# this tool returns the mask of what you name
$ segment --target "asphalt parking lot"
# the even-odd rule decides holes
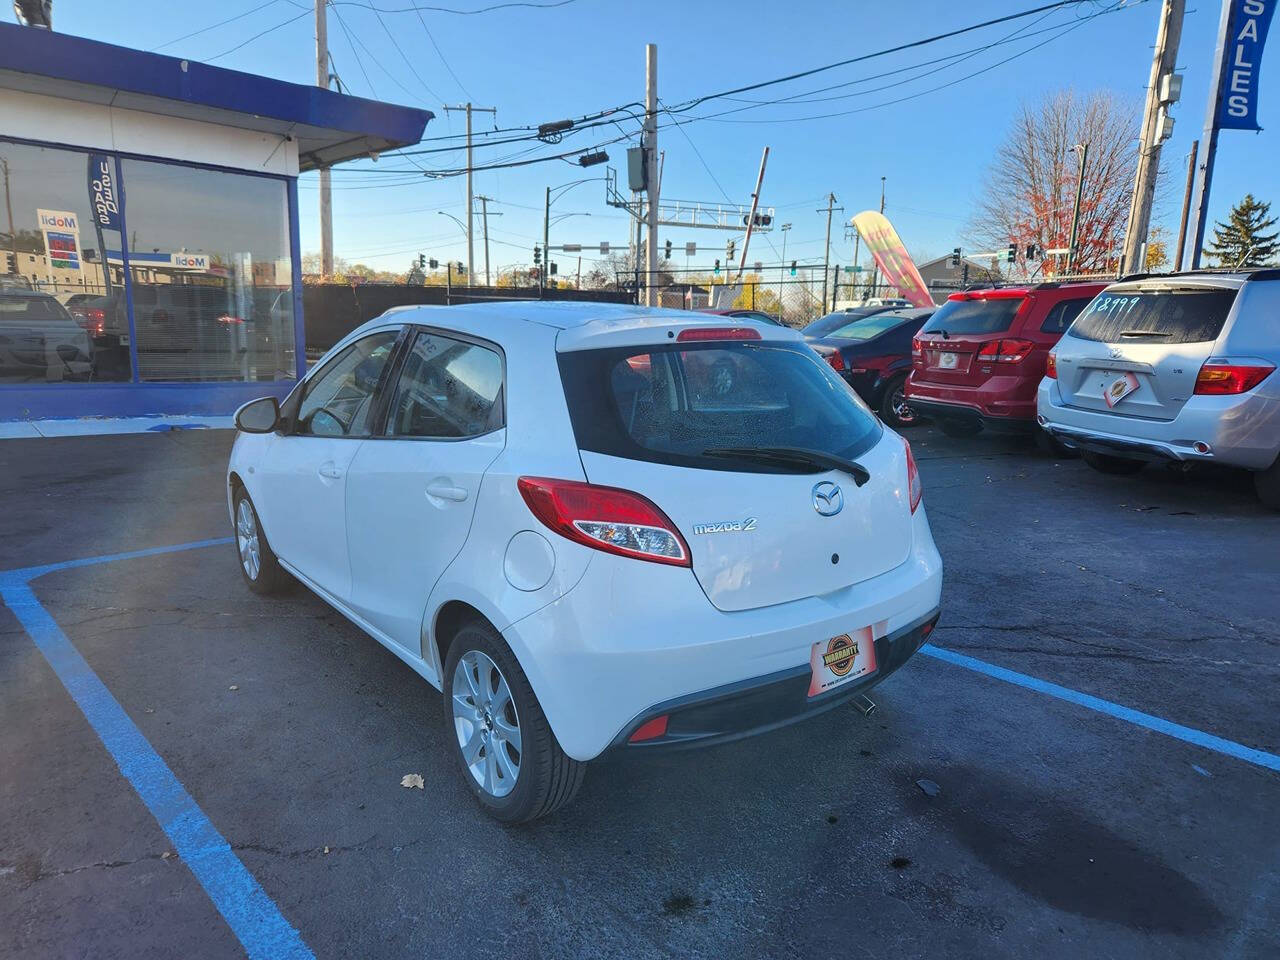
[[[0,955],[19,957],[445,956],[450,957],[1280,957],[1280,548],[1280,517],[1257,505],[1246,477],[1147,472],[1114,479],[1008,439],[949,440],[926,426],[909,432],[924,476],[926,506],[947,568],[942,621],[928,648],[872,694],[879,709],[866,719],[852,707],[758,738],[706,750],[594,764],[574,805],[534,825],[507,829],[484,818],[455,772],[445,741],[438,693],[309,593],[264,600],[243,587],[232,547],[224,543],[31,572],[31,568],[228,536],[222,493],[228,431],[0,442],[0,571],[6,601],[0,612]],[[414,772],[424,777],[423,790],[400,786]]]

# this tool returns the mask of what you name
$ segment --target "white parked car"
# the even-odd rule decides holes
[[[528,820],[554,810],[575,795],[586,762],[605,753],[717,742],[769,729],[842,704],[890,675],[924,642],[938,617],[942,567],[921,502],[921,485],[908,444],[882,425],[841,379],[790,329],[693,313],[596,304],[507,304],[396,309],[352,332],[318,363],[282,406],[270,397],[242,406],[228,473],[228,496],[243,573],[251,589],[265,593],[282,587],[292,574],[443,692],[446,735],[480,804],[502,821]]]

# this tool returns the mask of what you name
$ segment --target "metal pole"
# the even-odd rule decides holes
[[[781,227],[783,243],[782,254],[782,266],[780,270],[779,293],[779,309],[780,317],[783,313],[783,303],[785,279],[785,272],[787,268],[786,253],[786,247],[787,235],[792,226],[790,223],[783,223]]]
[[[646,107],[644,139],[645,143],[646,179],[648,190],[647,243],[646,259],[648,276],[646,285],[647,293],[647,305],[658,306],[658,292],[656,284],[658,260],[658,210],[660,190],[658,169],[657,76],[657,49],[655,44],[646,44]]]
[[[1187,174],[1175,257],[1171,265],[1174,271],[1180,270],[1184,251],[1196,170],[1196,162],[1198,155],[1199,140],[1194,140],[1188,155]]]
[[[6,208],[11,251],[13,260],[13,274],[19,273],[18,262],[18,257],[11,201],[10,184],[10,174],[7,158],[0,158],[0,165],[3,169]],[[104,271],[109,271],[105,250],[100,250]]]
[[[580,254],[577,259],[577,270],[576,289],[581,290],[581,272],[582,258]]]
[[[1089,145],[1088,143],[1074,145],[1073,150],[1079,149],[1078,180],[1073,212],[1073,216],[1068,247],[1068,255],[1066,272],[1068,276],[1072,275],[1076,258],[1076,248],[1081,204]]]
[[[870,290],[872,298],[876,295],[876,289],[878,285],[878,261],[875,261],[873,256],[873,272]],[[885,194],[886,176],[881,176],[882,186],[881,197],[879,211],[883,216],[885,205]]]
[[[473,153],[472,130],[472,105],[469,101],[465,106],[466,152],[466,160],[467,168],[466,173],[467,233],[467,286],[472,284],[474,273],[473,214],[474,201],[473,192]]]
[[[749,214],[736,281],[740,281],[745,267],[749,243],[752,233],[756,216],[761,188],[770,148],[766,146],[763,151],[756,187],[752,195],[752,201]]]
[[[327,277],[333,274],[332,210],[330,169],[323,165],[319,170],[319,202],[321,274]],[[327,31],[326,0],[315,0],[316,83],[318,87],[329,89],[329,67],[327,45]]]
[[[1185,0],[1164,0],[1156,40],[1139,144],[1139,159],[1124,246],[1122,270],[1127,273],[1140,272],[1144,267],[1142,252],[1147,240],[1152,206],[1159,169],[1162,143],[1159,126],[1161,118],[1169,108],[1161,99],[1162,78],[1175,70],[1185,10]]]
[[[1227,52],[1231,29],[1232,0],[1223,0],[1217,44],[1214,61],[1213,83],[1209,93],[1203,138],[1206,148],[1198,169],[1198,175],[1188,232],[1192,239],[1189,269],[1197,269],[1200,265],[1204,236],[1207,224],[1208,204],[1216,155],[1219,131],[1217,122],[1218,108],[1226,81],[1229,64]]]
[[[483,232],[485,275],[485,287],[491,286],[490,272],[489,241],[487,223],[487,202],[489,198],[481,195],[480,199],[482,206],[482,226]]]
[[[829,193],[828,199],[826,237],[824,252],[824,266],[822,292],[822,310],[826,310],[828,287],[828,278],[830,271],[830,237],[833,208],[836,199],[833,193]]]

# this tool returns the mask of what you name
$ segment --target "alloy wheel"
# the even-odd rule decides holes
[[[514,789],[519,775],[522,752],[522,739],[518,713],[506,679],[497,664],[483,652],[469,649],[460,659],[455,669],[452,686],[452,709],[455,729],[464,764],[483,791],[496,798],[504,797]]]
[[[244,572],[251,581],[257,581],[261,566],[259,535],[255,516],[248,499],[242,499],[238,503],[236,517],[236,540]]]
[[[892,392],[890,402],[892,410],[901,423],[905,425],[915,422],[915,416],[914,412],[906,400],[904,387],[900,386]]]

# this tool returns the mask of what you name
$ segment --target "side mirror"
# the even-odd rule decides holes
[[[248,402],[237,410],[234,419],[236,428],[244,433],[259,434],[269,433],[277,427],[280,417],[279,401],[274,397],[265,397]]]

